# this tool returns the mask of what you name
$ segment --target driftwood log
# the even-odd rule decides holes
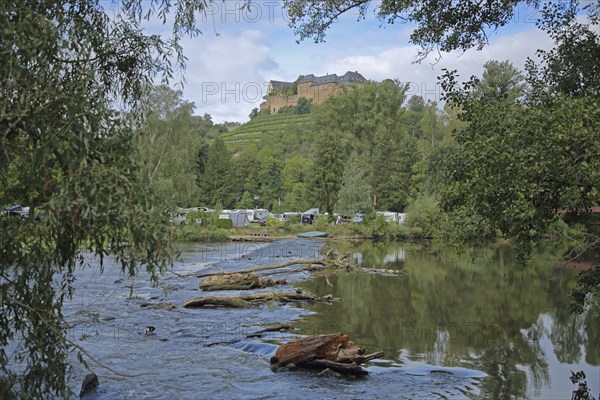
[[[286,284],[285,279],[277,280],[273,280],[269,278],[262,278],[255,274],[249,273],[244,274],[238,273],[232,274],[209,276],[201,280],[199,285],[201,289],[205,291],[228,290],[247,290],[251,289],[273,287],[271,286]]]
[[[248,269],[229,272],[220,272],[198,275],[199,278],[210,276],[228,275],[242,273],[242,274],[275,269],[283,268],[294,265],[305,264],[309,265],[314,264],[325,265],[324,261],[320,259],[298,259],[270,266],[264,266]]]
[[[238,274],[248,274],[261,271],[265,271],[279,269],[299,264],[307,265],[307,267],[301,268],[301,270],[308,269],[308,270],[317,265],[325,267],[331,267],[337,269],[344,269],[350,271],[383,275],[390,276],[405,275],[405,270],[400,270],[365,268],[359,267],[349,256],[349,254],[344,254],[335,259],[314,259],[294,260],[270,266],[264,266],[241,270],[228,272],[223,271],[214,273],[203,274],[198,276],[200,278],[218,276],[226,276]],[[292,271],[283,271],[287,273]],[[273,274],[277,272],[272,272],[269,274]]]
[[[246,335],[246,338],[258,338],[262,337],[264,333],[273,332],[278,332],[289,331],[293,329],[294,328],[290,325],[284,324],[279,324],[277,325],[271,326],[255,332],[250,334]]]
[[[193,308],[211,306],[219,306],[237,308],[244,308],[259,305],[271,301],[276,301],[284,303],[299,301],[319,301],[330,302],[336,300],[333,296],[329,295],[322,297],[317,296],[312,293],[305,291],[298,291],[294,292],[278,292],[262,293],[247,295],[236,297],[214,296],[208,297],[200,297],[187,301],[182,306],[188,308]]]
[[[352,270],[354,271],[364,273],[375,274],[387,276],[393,276],[406,275],[406,273],[405,269],[399,270],[386,269],[368,268],[357,267]]]
[[[292,364],[299,367],[304,367],[325,369],[328,368],[335,371],[355,375],[366,375],[368,372],[361,368],[360,364],[383,356],[383,352],[377,352],[369,354],[365,354],[365,349],[361,346],[351,341],[345,333],[335,333],[334,334],[318,335],[295,340],[282,345],[278,348],[275,355],[271,359],[271,364],[281,367]]]

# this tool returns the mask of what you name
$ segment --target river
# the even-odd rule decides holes
[[[100,385],[90,399],[297,399],[316,398],[339,399],[455,399],[488,398],[569,399],[575,387],[569,380],[569,371],[584,371],[593,394],[600,393],[600,323],[590,315],[574,316],[568,312],[568,290],[577,272],[557,267],[553,258],[540,252],[526,268],[515,264],[508,248],[482,251],[474,257],[414,245],[328,242],[315,240],[287,240],[263,244],[181,244],[181,257],[154,288],[143,271],[133,279],[126,277],[110,259],[101,274],[96,260],[89,258],[89,266],[77,272],[75,297],[64,308],[69,324],[69,338],[111,369],[134,377],[121,377],[89,361],[90,368],[99,375]],[[257,266],[278,264],[291,258],[318,258],[324,246],[349,255],[365,266],[403,270],[399,277],[341,271],[311,274],[304,272],[275,274],[289,283],[280,290],[301,287],[320,295],[331,294],[342,299],[338,302],[289,306],[270,305],[247,309],[184,309],[181,303],[204,294],[198,288],[197,274],[221,270],[230,271]],[[342,331],[371,352],[383,350],[386,356],[367,365],[368,377],[354,379],[308,371],[273,371],[268,363],[278,344],[301,334],[328,333]],[[294,332],[268,334],[259,339],[246,339],[247,335],[277,322],[293,325]],[[87,370],[77,365],[72,382],[75,392]],[[152,308],[161,302],[173,305],[174,309]],[[143,334],[147,325],[157,328],[152,336]],[[218,294],[235,295],[240,292],[231,291]]]

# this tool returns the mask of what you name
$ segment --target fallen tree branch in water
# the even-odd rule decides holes
[[[274,271],[266,274],[264,275],[274,275],[284,273],[292,273],[304,271],[308,271],[311,272],[321,270],[327,267],[323,264],[309,264],[311,265],[306,265],[302,267],[291,269]]]
[[[273,332],[282,332],[291,330],[294,328],[290,325],[282,324],[271,326],[247,335],[246,335],[245,339],[257,338],[261,338],[264,333]],[[212,342],[206,345],[210,347],[218,345],[229,345],[233,344],[238,343],[244,339],[239,338],[231,340],[216,342]]]
[[[294,328],[290,325],[284,324],[281,324],[269,327],[268,327],[250,334],[246,335],[246,338],[253,338],[262,337],[263,333],[274,332],[279,332],[292,330]]]
[[[259,305],[271,301],[278,301],[284,303],[300,301],[318,301],[329,302],[339,300],[330,295],[319,297],[309,292],[299,290],[295,292],[278,292],[262,293],[233,297],[218,296],[208,297],[200,297],[187,301],[182,306],[186,308],[191,308],[211,306],[218,306],[236,308],[244,308]]]
[[[401,270],[385,269],[367,268],[363,268],[357,267],[359,268],[353,269],[357,272],[375,274],[387,276],[393,276],[406,275],[406,270],[405,268]]]
[[[363,363],[383,356],[383,352],[377,352],[369,354],[365,354],[365,349],[361,346],[351,341],[346,334],[340,332],[332,334],[310,336],[305,338],[294,340],[280,346],[277,350],[275,355],[271,359],[270,363],[280,367],[292,364],[299,367],[319,368],[322,369],[328,368],[335,371],[356,375],[366,375],[367,371],[364,370],[358,365]]]
[[[243,273],[245,274],[235,273],[237,274],[217,275],[210,276],[201,280],[199,286],[204,291],[231,290],[247,290],[259,288],[264,288],[286,284],[285,279],[277,280],[273,280],[269,278],[264,278],[252,273]]]
[[[248,269],[228,272],[222,272],[206,274],[198,275],[199,278],[218,275],[225,275],[249,273],[287,267],[292,265],[307,264],[315,264],[326,265],[325,260],[317,259],[310,259],[304,260],[300,259],[298,260],[294,260],[279,264],[271,266],[265,266]]]
[[[378,274],[388,276],[405,275],[405,269],[401,270],[369,268],[359,267],[354,261],[350,259],[348,253],[333,260],[319,259],[295,260],[271,266],[263,266],[249,269],[226,272],[225,271],[200,275],[196,276],[200,278],[216,276],[221,276],[237,274],[246,274],[261,271],[266,271],[284,268],[290,266],[303,264],[309,266],[289,271],[280,271],[283,272],[295,272],[303,270],[311,270],[314,266],[318,265],[326,267],[332,267],[336,269],[344,269],[348,271],[352,271],[364,273]],[[271,274],[280,273],[278,272],[272,272]]]

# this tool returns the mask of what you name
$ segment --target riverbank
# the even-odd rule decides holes
[[[268,242],[292,238],[299,234],[311,231],[321,231],[327,233],[328,238],[340,240],[411,240],[430,239],[422,234],[421,230],[408,227],[404,225],[393,224],[386,221],[374,220],[368,223],[354,223],[332,224],[324,220],[317,220],[314,225],[292,224],[286,223],[283,227],[279,228],[260,226],[256,224],[247,227],[227,228],[204,227],[200,225],[184,225],[175,227],[175,238],[181,242],[204,243],[225,242],[229,241]]]

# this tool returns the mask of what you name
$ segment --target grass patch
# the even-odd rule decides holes
[[[178,241],[189,242],[197,242],[201,243],[214,242],[225,242],[229,240],[229,233],[223,229],[218,229],[204,228],[199,225],[184,225],[176,228],[176,236]]]

